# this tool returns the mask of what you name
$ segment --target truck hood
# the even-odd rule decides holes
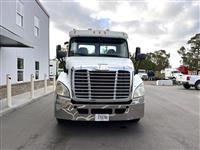
[[[121,70],[132,70],[134,69],[133,64],[131,60],[127,58],[123,58],[103,57],[78,57],[72,56],[74,57],[70,57],[66,58],[66,67],[69,69],[73,67],[86,68],[91,68],[98,69],[102,67],[102,69],[109,69],[109,70],[113,68],[117,68]]]

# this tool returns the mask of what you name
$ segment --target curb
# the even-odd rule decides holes
[[[37,101],[42,98],[47,96],[53,93],[54,91],[47,93],[41,96],[31,99],[31,100],[24,103],[20,105],[14,106],[10,108],[6,108],[6,110],[2,110],[2,112],[0,112],[0,117],[2,117],[7,114],[15,111],[19,109],[24,107],[25,106]]]

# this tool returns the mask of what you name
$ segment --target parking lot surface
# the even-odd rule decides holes
[[[163,86],[145,85],[146,90],[145,101],[145,117],[137,124],[126,122],[66,122],[63,126],[58,125],[54,117],[54,103],[53,96],[51,95],[44,97],[37,101],[18,110],[1,117],[1,149],[15,149],[19,150],[24,149],[42,149],[40,150],[49,149],[86,150],[118,150],[122,149],[125,150],[142,149],[163,150],[174,149],[172,150],[183,149],[191,150],[200,149],[200,141],[199,137],[200,133],[200,115],[199,111],[200,105],[200,92],[194,89],[186,90],[180,86]]]

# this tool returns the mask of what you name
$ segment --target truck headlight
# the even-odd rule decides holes
[[[135,98],[144,96],[145,89],[144,88],[144,84],[142,83],[135,89],[133,97]]]
[[[69,90],[65,85],[60,82],[58,82],[56,86],[56,91],[57,95],[69,98],[70,96]]]

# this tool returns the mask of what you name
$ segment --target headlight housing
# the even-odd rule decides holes
[[[133,97],[134,98],[140,97],[144,96],[145,89],[144,88],[144,84],[142,83],[135,89]]]
[[[69,90],[65,85],[60,82],[58,82],[56,86],[56,91],[57,95],[69,98],[70,96]]]

